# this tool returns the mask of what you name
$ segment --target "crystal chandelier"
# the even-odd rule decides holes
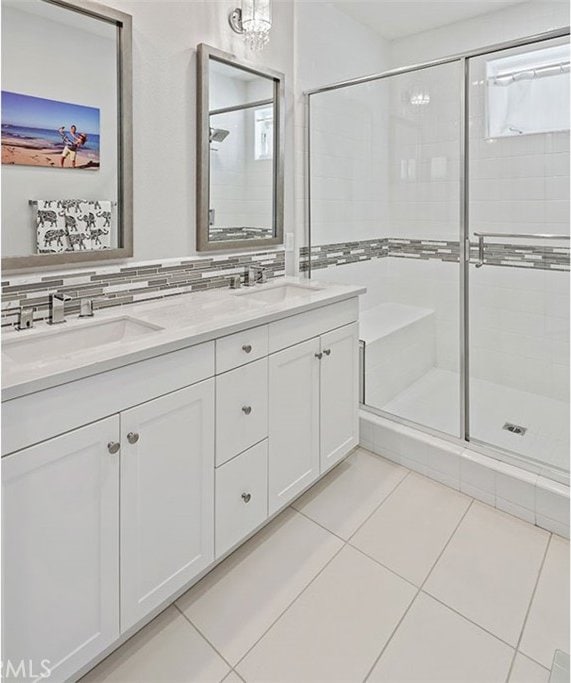
[[[271,18],[271,0],[242,0],[242,6],[233,10],[229,17],[229,21],[230,25],[235,32],[243,35],[245,41],[252,50],[261,50],[269,41],[269,33],[272,25]]]

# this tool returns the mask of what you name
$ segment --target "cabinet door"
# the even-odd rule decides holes
[[[320,442],[321,472],[329,469],[351,450],[358,442],[358,324],[350,324],[329,332],[321,337],[321,351],[323,355],[321,363],[321,437]]]
[[[41,661],[52,671],[49,681],[64,681],[119,637],[119,452],[110,454],[107,443],[119,441],[119,419],[116,415],[20,451],[2,459],[2,508],[3,660],[4,672],[8,675],[8,666],[16,667],[23,661],[26,667],[26,680],[46,673]]]
[[[188,582],[213,560],[214,470],[214,380],[208,380],[143,404],[121,414],[122,463],[121,468],[121,630],[125,631]]]
[[[318,357],[320,349],[319,339],[315,338],[277,353],[270,356],[269,373],[269,514],[282,507],[319,476],[319,372],[320,362]]]

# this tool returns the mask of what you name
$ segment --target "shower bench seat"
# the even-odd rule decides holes
[[[364,343],[365,403],[380,408],[430,370],[436,363],[435,314],[432,309],[391,302],[386,302],[360,312],[360,339]]]

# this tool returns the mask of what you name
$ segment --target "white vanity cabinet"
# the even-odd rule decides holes
[[[162,603],[211,563],[214,557],[214,380],[210,379],[135,407],[121,414],[121,485],[120,546],[121,568],[121,629],[125,631]]]
[[[53,672],[49,680],[65,680],[116,640],[120,635],[119,612],[119,451],[111,453],[119,442],[119,416],[114,416],[75,430],[6,457],[2,461],[2,560],[3,663],[17,667],[21,661],[37,675],[44,672],[42,661]]]
[[[358,442],[358,414],[354,407],[358,405],[358,388],[359,384],[358,373],[359,366],[358,353],[358,323],[353,323],[329,332],[321,337],[320,390],[320,464],[322,473],[340,461]]]
[[[320,460],[319,451],[320,359],[320,338],[314,338],[273,354],[270,358],[269,377],[269,502],[270,515],[281,508],[313,482],[319,475]]]
[[[357,444],[358,382],[357,298],[353,296],[300,313],[285,315],[240,331],[16,397],[3,402],[3,661],[32,661],[36,671],[48,659],[54,683],[71,679],[141,626],[320,477]]]
[[[319,476],[346,455],[358,442],[358,325],[354,323],[342,326],[328,333],[293,346],[270,356],[269,391],[270,401],[269,414],[269,509],[272,514],[293,499]]]

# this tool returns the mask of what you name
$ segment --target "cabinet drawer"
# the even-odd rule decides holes
[[[263,357],[268,353],[268,326],[260,326],[218,339],[216,342],[216,373],[222,373]]]
[[[222,464],[251,446],[267,437],[268,429],[268,359],[264,358],[216,377],[216,466]]]
[[[320,308],[291,316],[269,324],[269,350],[271,354],[309,339],[316,337],[329,331],[358,320],[358,297],[353,298],[336,303],[327,305]]]
[[[226,552],[266,519],[268,514],[267,480],[268,472],[268,442],[264,440],[216,470],[215,537],[215,553],[217,558]]]
[[[208,342],[138,362],[11,400],[2,403],[2,455],[7,454],[150,400],[162,395],[191,385],[214,375],[214,342]]]

